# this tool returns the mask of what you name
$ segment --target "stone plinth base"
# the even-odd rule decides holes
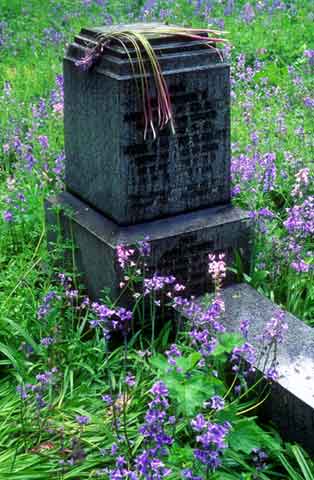
[[[284,321],[289,325],[283,344],[278,346],[278,357],[280,378],[271,386],[271,393],[262,408],[262,413],[276,425],[285,440],[301,443],[309,452],[314,453],[314,445],[313,441],[314,427],[314,330],[292,315],[286,312]],[[223,294],[225,302],[225,315],[222,322],[229,331],[239,331],[239,327],[242,320],[249,320],[251,325],[248,340],[252,344],[258,348],[261,343],[255,338],[261,334],[266,324],[279,308],[269,300],[261,295],[248,285],[238,284],[226,288]]]
[[[179,281],[187,285],[189,294],[199,295],[209,290],[208,254],[215,252],[226,252],[227,265],[231,266],[236,251],[241,255],[245,264],[249,264],[250,256],[251,223],[246,212],[231,206],[214,207],[176,216],[125,227],[119,226],[66,191],[56,197],[52,197],[46,201],[46,211],[48,230],[48,242],[56,241],[55,226],[60,224],[63,238],[72,238],[75,245],[74,256],[78,272],[82,273],[84,282],[91,298],[98,298],[104,288],[109,289],[112,297],[117,297],[122,274],[116,259],[115,250],[118,244],[130,245],[147,237],[151,240],[152,254],[148,262],[148,267],[151,272],[175,275]]]

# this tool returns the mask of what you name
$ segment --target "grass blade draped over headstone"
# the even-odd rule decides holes
[[[220,52],[216,47],[216,43],[225,43],[227,40],[221,37],[224,32],[208,29],[198,29],[185,27],[171,26],[137,24],[125,29],[117,27],[97,35],[97,42],[95,46],[89,48],[86,55],[77,61],[76,65],[84,70],[91,68],[101,57],[105,53],[105,49],[111,42],[118,42],[125,51],[135,74],[135,66],[138,69],[138,78],[137,82],[139,94],[142,102],[145,123],[144,136],[145,139],[149,128],[156,139],[156,120],[154,116],[149,90],[148,79],[149,75],[153,77],[157,100],[157,120],[158,128],[162,129],[169,123],[173,133],[175,132],[171,102],[169,92],[156,54],[148,38],[154,36],[167,36],[182,37],[200,41],[209,47],[216,50],[221,58]],[[133,48],[136,55],[136,64],[134,65],[130,52],[130,47]],[[146,59],[148,59],[149,71],[146,66]]]

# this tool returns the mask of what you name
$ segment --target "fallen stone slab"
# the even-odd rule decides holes
[[[262,407],[261,414],[274,423],[284,439],[293,442],[298,442],[311,453],[314,453],[314,330],[296,317],[286,311],[284,321],[289,325],[283,343],[278,345],[279,377],[278,381],[272,384],[270,395]],[[272,318],[279,307],[247,284],[237,284],[224,288],[223,295],[225,303],[225,312],[222,322],[229,331],[239,331],[240,322],[247,319],[250,323],[248,341],[258,349],[261,345],[257,338],[263,331],[267,322]]]

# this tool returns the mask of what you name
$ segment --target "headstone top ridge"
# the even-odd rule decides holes
[[[201,31],[197,34],[205,39],[193,38],[179,34],[174,35],[166,32],[162,29],[170,26],[159,23],[144,23],[142,24],[123,24],[111,26],[99,26],[81,29],[80,33],[75,37],[74,42],[70,44],[65,55],[65,59],[75,63],[86,55],[90,49],[94,48],[97,44],[98,39],[101,34],[122,32],[126,32],[134,30],[140,31],[147,38],[155,53],[164,74],[184,69],[184,71],[191,71],[201,68],[207,68],[212,65],[221,64],[225,65],[221,56],[216,49],[209,47],[206,41],[207,35]],[[134,67],[130,63],[130,59],[137,65],[137,55],[133,45],[126,38],[123,40],[128,50],[122,46],[121,42],[113,39],[103,48],[103,52],[101,58],[94,67],[98,73],[114,76],[118,79],[128,78],[134,76]],[[139,43],[144,59],[146,54]],[[213,43],[211,47],[216,47]],[[170,27],[176,27],[174,24]]]
[[[165,42],[171,43],[180,41],[184,43],[199,42],[199,40],[182,36],[183,35],[175,35],[165,31],[165,29],[172,28],[178,28],[178,25],[168,25],[158,22],[138,22],[140,23],[124,24],[118,24],[110,26],[105,25],[101,26],[82,28],[80,34],[94,40],[101,34],[138,31],[142,33],[149,41],[153,45],[157,45]],[[207,37],[205,32],[201,30],[198,35],[204,37],[205,41]]]

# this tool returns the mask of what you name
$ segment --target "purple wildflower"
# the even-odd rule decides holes
[[[56,368],[52,368],[52,369],[36,375],[36,379],[40,384],[44,385],[51,384],[52,380],[53,382],[54,375],[57,371],[57,369]]]
[[[215,410],[220,410],[224,408],[225,404],[224,399],[221,397],[217,395],[211,397],[210,402],[208,402],[208,403],[210,407],[211,408]],[[207,403],[206,404],[207,406]]]
[[[267,370],[265,375],[268,380],[273,381],[277,381],[279,377],[279,374],[277,369],[273,366],[272,366],[268,369]]]
[[[28,394],[25,388],[23,387],[25,386],[18,385],[16,388],[16,390],[19,394],[22,400],[25,400],[28,396]]]
[[[110,308],[106,305],[94,302],[91,306],[92,310],[96,315],[96,319],[90,321],[90,325],[94,328],[99,326],[101,328],[105,337],[109,338],[111,331],[119,331],[125,334],[129,331],[130,326],[130,322],[132,318],[132,312],[122,307],[114,309],[115,308]]]
[[[308,57],[308,62],[310,66],[314,66],[314,51],[313,49],[309,49],[304,51],[304,55],[307,59]]]
[[[123,270],[124,269],[130,266],[135,266],[135,263],[133,259],[132,261],[132,258],[135,252],[135,250],[127,247],[128,246],[123,245],[119,245],[116,247],[116,251],[118,260],[118,262]]]
[[[147,295],[154,291],[155,292],[162,290],[166,285],[172,285],[176,282],[176,278],[173,276],[161,276],[155,273],[151,278],[145,278],[144,281],[144,295]]]
[[[248,320],[242,320],[240,324],[240,328],[239,328],[241,333],[246,340],[248,336],[248,332],[250,325],[250,321]]]
[[[288,328],[288,324],[284,320],[285,314],[282,310],[278,310],[266,325],[266,326],[262,335],[263,340],[270,345],[274,342],[279,343],[283,342],[284,335]]]
[[[90,423],[90,417],[88,416],[80,416],[78,414],[75,418],[75,421],[80,425],[86,425]]]
[[[102,399],[107,406],[109,406],[113,404],[113,400],[111,396],[112,395],[105,394],[107,395],[103,395],[102,398]]]
[[[145,478],[152,478],[161,479],[166,477],[171,473],[170,469],[166,468],[160,457],[167,455],[168,447],[173,444],[173,439],[166,433],[165,429],[167,423],[173,424],[173,418],[167,416],[167,410],[169,406],[168,399],[168,390],[166,386],[162,381],[157,381],[152,387],[150,392],[153,396],[153,400],[149,403],[147,412],[145,416],[145,423],[140,427],[139,431],[144,438],[144,444],[146,448],[143,452],[136,457],[135,464],[139,473]]]
[[[251,23],[255,17],[255,13],[254,9],[250,3],[246,3],[244,6],[243,10],[241,15],[243,19],[246,23]]]
[[[260,449],[256,448],[254,449],[253,449],[251,453],[252,455],[252,461],[257,471],[263,470],[266,466],[267,465],[266,462],[268,458],[268,456],[266,452]]]
[[[136,383],[136,381],[135,376],[129,373],[128,373],[125,379],[125,383],[130,387],[133,387]]]
[[[235,347],[232,352],[231,361],[233,365],[232,370],[237,373],[240,369],[240,365],[243,360],[248,364],[248,368],[247,372],[253,372],[255,369],[254,364],[255,366],[257,360],[256,351],[250,343],[246,342],[240,347]],[[243,372],[246,373],[246,370]]]
[[[168,390],[166,386],[162,381],[157,381],[152,387],[150,391],[156,398],[165,397],[169,396],[168,395]]]
[[[295,271],[299,273],[306,273],[313,269],[313,266],[305,262],[301,259],[298,259],[298,260],[291,262],[290,267]]]
[[[191,423],[193,429],[199,433],[196,438],[201,447],[194,450],[194,455],[196,459],[208,469],[211,471],[215,471],[221,464],[221,455],[223,450],[227,448],[226,438],[231,428],[231,424],[227,422],[223,424],[214,423],[205,420],[203,416],[199,414]]]
[[[181,472],[183,479],[190,480],[203,480],[203,478],[199,476],[195,476],[192,471],[191,469],[186,469]]]
[[[176,361],[175,359],[176,357],[180,357],[182,355],[176,344],[172,344],[169,350],[165,351],[165,353],[167,356],[169,365],[174,366],[176,365]]]
[[[145,237],[145,239],[141,241],[140,240],[137,244],[139,251],[140,255],[144,257],[149,257],[151,253],[151,245],[149,241],[149,237]]]
[[[49,148],[49,144],[48,137],[44,135],[42,135],[38,137],[38,141],[40,144],[43,150],[47,150]]]
[[[3,214],[4,221],[8,223],[12,223],[13,221],[13,216],[11,212],[7,210]]]
[[[314,108],[314,98],[312,98],[308,96],[304,98],[304,105],[309,108]]]
[[[42,303],[39,308],[37,314],[38,319],[42,319],[48,315],[52,308],[52,303],[54,299],[55,299],[59,300],[60,298],[56,293],[55,291],[50,291],[44,298]]]
[[[44,337],[42,338],[40,343],[44,346],[48,347],[49,346],[53,344],[54,342],[55,344],[55,339],[53,337],[49,336],[48,337]]]

